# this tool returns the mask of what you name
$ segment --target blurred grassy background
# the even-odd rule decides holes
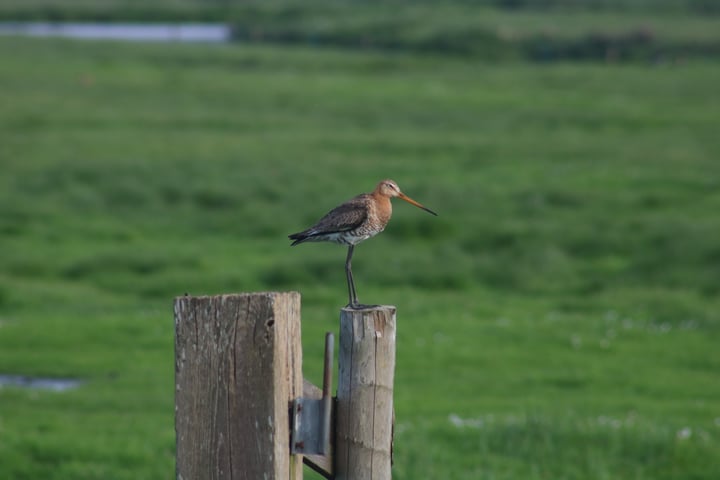
[[[5,0],[0,6],[0,19],[62,21],[164,21],[225,22],[232,25],[234,39],[247,43],[323,46],[348,49],[377,49],[423,53],[438,53],[491,60],[526,59],[535,61],[572,60],[618,60],[639,59],[663,61],[720,55],[720,34],[717,27],[720,4],[714,0],[539,0],[431,1],[375,0],[363,1],[311,0],[295,2],[289,0],[243,1],[162,0],[153,2],[126,0],[105,0],[101,2],[84,0]]]
[[[397,425],[395,478],[500,479],[714,479],[720,477],[720,356],[717,352],[720,269],[719,65],[713,56],[627,58],[529,63],[513,53],[489,63],[483,53],[417,49],[415,45],[308,44],[305,40],[218,46],[79,42],[1,37],[0,127],[0,373],[84,378],[86,386],[62,393],[0,388],[0,477],[15,479],[153,479],[174,477],[172,298],[176,295],[298,289],[303,295],[303,333],[306,375],[319,384],[323,332],[336,329],[338,310],[346,301],[343,247],[315,244],[289,249],[286,234],[302,229],[338,203],[390,176],[410,195],[441,214],[436,219],[402,203],[384,234],[358,247],[353,268],[361,301],[398,305]],[[609,3],[600,10],[494,10],[446,1],[440,11],[464,11],[468,23],[508,18],[524,33],[550,20],[569,38],[591,32],[572,18],[641,18],[650,12],[674,39],[697,33],[715,43],[719,20],[695,9],[702,2],[667,2],[659,9],[638,1],[628,13]],[[3,2],[0,17],[23,10],[31,18],[48,18],[47,11],[67,12],[62,18],[102,19],[100,7],[76,1],[48,11],[50,2]],[[190,20],[199,11],[235,12],[237,23],[250,6],[167,1],[159,18]],[[370,5],[349,3],[328,10],[310,2],[305,19],[330,12],[346,8],[348,22],[371,15]],[[446,14],[420,17],[428,31],[451,31],[454,23]],[[271,3],[255,10],[306,11],[300,4]],[[429,5],[400,4],[398,17]],[[133,2],[104,2],[115,13]],[[374,38],[373,22],[368,20],[366,37]]]

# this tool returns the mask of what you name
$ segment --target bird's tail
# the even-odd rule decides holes
[[[302,243],[308,240],[310,236],[305,232],[298,232],[300,233],[295,233],[288,236],[289,239],[294,241],[291,244],[291,246],[294,246],[298,244]]]

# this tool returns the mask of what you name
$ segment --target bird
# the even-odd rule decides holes
[[[372,192],[358,195],[334,208],[312,226],[305,230],[288,236],[293,246],[306,242],[329,242],[347,245],[348,249],[345,265],[345,269],[348,286],[349,302],[347,306],[352,309],[360,309],[370,307],[359,303],[353,277],[351,264],[355,245],[380,233],[384,230],[392,215],[392,209],[391,198],[399,198],[433,215],[438,216],[435,212],[409,197],[402,192],[395,181],[386,179],[379,182]]]

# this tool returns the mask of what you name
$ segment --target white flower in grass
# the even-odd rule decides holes
[[[453,413],[448,416],[448,418],[451,424],[457,428],[462,428],[466,427],[475,428],[481,428],[485,422],[480,418],[474,418],[465,419]]]

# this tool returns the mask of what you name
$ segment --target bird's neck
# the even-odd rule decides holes
[[[390,220],[392,213],[392,206],[390,198],[384,195],[374,193],[373,196],[375,200],[374,204],[376,209],[375,213],[382,224],[386,223]]]

